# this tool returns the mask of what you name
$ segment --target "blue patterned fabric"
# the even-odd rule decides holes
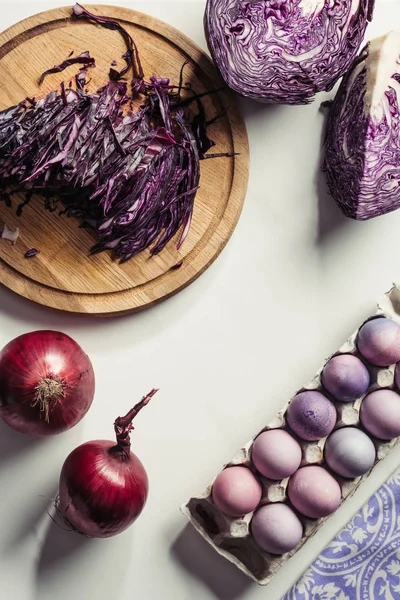
[[[334,539],[291,590],[284,596],[283,600],[400,600],[400,471],[398,471],[375,493],[361,510]]]

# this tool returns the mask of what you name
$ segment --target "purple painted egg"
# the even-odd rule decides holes
[[[354,478],[363,475],[371,469],[375,461],[376,455],[376,449],[371,439],[361,430],[354,427],[344,427],[333,432],[328,438],[324,450],[325,459],[330,468],[336,473],[346,478]]]
[[[322,383],[326,390],[337,400],[343,402],[352,402],[367,392],[370,381],[369,373],[366,367],[359,358],[349,354],[342,354],[334,357],[327,363],[322,373]]]
[[[305,516],[312,518],[319,518],[327,516],[336,510],[340,504],[341,498],[341,489],[337,481],[323,468],[319,466],[308,466],[300,469],[290,478],[288,488],[288,495],[291,502],[296,509]]]
[[[360,419],[366,430],[378,439],[386,440],[390,440],[400,436],[400,397],[398,393],[388,389],[378,390],[367,395],[362,402],[360,413]]]
[[[262,492],[261,485],[254,475],[248,468],[240,466],[233,466],[225,469],[217,476],[212,487],[212,498],[214,503],[221,512],[229,516],[236,517],[242,516],[255,510],[261,500]]]
[[[362,326],[358,334],[357,343],[360,353],[371,363],[377,366],[388,366],[400,361],[400,325],[390,319],[381,317],[369,321]]]
[[[333,429],[335,425],[337,416],[335,407],[329,399],[321,393],[317,391],[306,391],[300,393],[293,398],[287,410],[287,420],[290,427],[301,439],[308,441],[316,441],[328,435]]]
[[[298,442],[287,432],[281,429],[273,429],[260,434],[253,443],[251,455],[254,465],[261,474],[266,477],[275,480],[281,480],[291,475],[299,468],[302,456],[301,448]]]
[[[282,503],[274,503],[263,506],[256,511],[251,522],[251,532],[257,544],[265,551],[274,554],[283,554],[289,552],[297,546],[303,535],[303,527],[300,521],[291,508]]]

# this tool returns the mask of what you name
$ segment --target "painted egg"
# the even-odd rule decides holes
[[[360,419],[366,430],[378,439],[389,440],[400,436],[400,396],[396,392],[386,389],[378,390],[367,395],[362,402],[360,412]]]
[[[212,497],[215,504],[220,511],[228,516],[239,517],[251,512],[255,510],[261,500],[262,492],[262,488],[260,483],[248,468],[240,466],[226,467],[216,478],[212,487]]]
[[[376,449],[371,439],[362,431],[354,427],[344,427],[333,432],[328,438],[325,446],[324,453],[325,459],[330,468],[335,472],[345,478],[354,478],[363,475],[371,469],[375,461],[376,455]]]
[[[260,434],[253,443],[251,455],[254,465],[261,474],[269,479],[280,480],[290,476],[299,468],[302,457],[302,452],[299,444],[287,431],[280,429],[273,429]]]
[[[274,503],[260,507],[255,513],[251,522],[251,532],[257,544],[265,551],[274,554],[283,554],[289,552],[297,546],[303,535],[303,527],[300,521],[291,508],[282,503]]]
[[[304,391],[295,396],[289,405],[287,412],[287,420],[290,427],[301,439],[308,441],[316,441],[328,435],[333,429],[336,423],[337,416],[335,407],[329,399],[321,393],[317,391]]]
[[[337,400],[343,402],[352,402],[367,392],[370,381],[369,371],[359,358],[349,354],[342,354],[334,357],[327,363],[322,373],[322,383],[326,390]]]
[[[340,504],[341,498],[341,489],[337,481],[323,468],[319,466],[308,466],[299,469],[289,480],[288,491],[289,498],[294,507],[301,513],[306,516],[314,519],[324,517],[330,514],[336,510]]]
[[[369,362],[377,366],[388,366],[400,361],[400,325],[390,319],[380,317],[369,321],[362,326],[358,334],[357,345],[360,352]]]

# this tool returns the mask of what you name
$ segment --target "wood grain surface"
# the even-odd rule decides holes
[[[143,309],[171,296],[191,283],[216,259],[232,234],[241,212],[247,186],[249,153],[245,125],[235,105],[235,97],[226,89],[205,98],[205,106],[208,119],[227,107],[227,116],[210,127],[210,136],[216,143],[215,152],[236,152],[235,156],[201,161],[200,188],[196,197],[192,226],[188,237],[180,250],[176,249],[176,238],[155,258],[147,251],[121,266],[108,251],[91,257],[88,253],[95,240],[94,233],[80,228],[77,220],[46,211],[41,198],[35,197],[24,209],[21,217],[16,217],[16,208],[21,199],[14,197],[12,208],[0,203],[0,219],[12,227],[20,227],[20,237],[15,245],[0,239],[0,282],[15,292],[35,302],[59,310],[103,316],[125,313]],[[73,51],[77,54],[88,49],[95,58],[97,67],[90,70],[90,90],[95,90],[107,81],[107,74],[113,59],[122,65],[121,56],[125,50],[124,42],[118,33],[84,21],[71,19],[72,9],[68,7],[49,11],[28,18],[0,34],[0,110],[17,103],[27,96],[37,97],[57,88],[61,81],[67,81],[77,73],[77,67],[72,66],[62,73],[49,76],[39,89],[38,82],[41,72],[62,61]],[[223,83],[208,57],[188,38],[170,26],[152,17],[128,9],[108,6],[88,6],[90,11],[119,20],[135,39],[140,52],[146,77],[156,74],[178,82],[181,67],[185,60],[189,61],[185,71],[185,80],[198,92],[222,88]],[[25,251],[33,246],[41,252],[36,258],[24,259]],[[178,269],[171,269],[181,260],[183,265]]]

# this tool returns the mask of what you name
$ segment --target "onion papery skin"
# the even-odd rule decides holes
[[[227,85],[242,95],[267,103],[304,104],[311,102],[317,92],[331,89],[338,79],[347,71],[356,55],[362,42],[368,22],[372,17],[375,0],[208,0],[204,20],[205,31],[209,49],[215,63]]]
[[[61,471],[59,490],[59,509],[63,517],[75,530],[89,537],[106,538],[119,534],[131,525],[141,513],[146,502],[148,494],[148,477],[140,460],[127,448],[122,448],[111,441],[98,440],[85,443],[75,449],[66,460]]]
[[[95,377],[90,359],[73,339],[61,332],[46,330],[40,330],[21,335],[6,345],[0,353],[0,415],[7,424],[19,432],[42,436],[60,433],[76,425],[88,411],[92,403],[95,389]],[[52,397],[47,405],[47,415],[44,405],[37,400],[38,385],[44,381],[57,381],[62,394],[58,397]]]
[[[363,49],[342,81],[337,94],[329,112],[325,144],[325,155],[323,168],[326,174],[329,191],[344,214],[348,217],[358,220],[367,220],[392,211],[400,207],[400,68],[399,60],[400,50],[400,33],[391,32],[386,35],[371,41]]]

